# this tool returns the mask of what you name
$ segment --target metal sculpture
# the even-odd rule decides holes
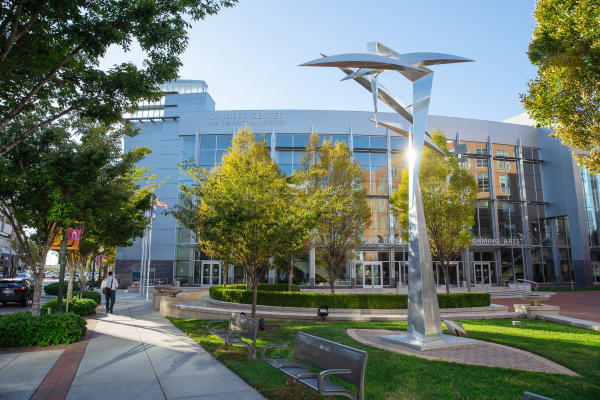
[[[325,56],[300,65],[305,66],[336,67],[348,74],[342,80],[352,79],[368,90],[372,92],[375,116],[373,122],[409,138],[409,236],[408,299],[408,335],[395,335],[382,338],[424,350],[460,344],[456,339],[442,334],[441,324],[429,244],[418,179],[423,149],[424,145],[443,154],[441,150],[432,142],[426,128],[433,77],[433,71],[426,66],[473,61],[465,58],[447,54],[435,53],[414,53],[400,54],[378,42],[367,44],[368,53],[355,53]],[[378,83],[379,74],[389,70],[397,71],[413,83],[413,102],[411,106],[405,106],[386,89]],[[377,121],[377,99],[382,100],[411,124],[411,132],[406,132],[398,122]],[[407,110],[412,106],[412,113]]]

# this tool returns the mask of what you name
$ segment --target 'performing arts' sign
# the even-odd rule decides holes
[[[472,239],[472,245],[506,245],[519,246],[523,244],[521,239],[517,238],[502,238],[500,239],[496,238],[474,237]]]

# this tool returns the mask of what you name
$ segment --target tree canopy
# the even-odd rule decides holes
[[[281,247],[280,238],[283,230],[288,229],[291,221],[288,215],[289,186],[286,179],[275,162],[271,159],[269,150],[264,142],[257,142],[252,132],[247,127],[234,134],[232,146],[223,157],[222,164],[209,171],[195,166],[190,167],[187,172],[195,181],[191,187],[182,186],[183,197],[181,203],[171,213],[184,225],[194,230],[201,249],[209,255],[228,264],[242,266],[254,291],[251,315],[255,315],[258,283],[270,267],[270,260]]]
[[[199,20],[216,13],[222,8],[232,6],[238,0],[180,0],[158,1],[134,0],[123,1],[117,0],[96,1],[82,0],[13,0],[0,3],[0,157],[37,129],[68,114],[75,113],[80,117],[108,124],[120,120],[125,111],[132,108],[142,99],[158,99],[161,95],[156,85],[176,78],[181,63],[179,58],[188,43],[187,30],[190,26],[189,20]],[[126,51],[137,45],[145,55],[143,67],[139,68],[132,63],[123,63],[104,70],[98,66],[110,46],[116,46]]]
[[[419,181],[426,224],[432,257],[435,260],[441,262],[447,291],[449,293],[449,262],[459,260],[463,250],[471,244],[471,229],[474,223],[474,214],[477,197],[477,184],[474,178],[466,168],[462,168],[454,155],[448,153],[446,139],[439,131],[434,131],[433,140],[437,146],[449,155],[444,156],[425,147],[419,174]],[[409,184],[408,169],[404,168],[401,184],[392,195],[390,202],[397,214],[401,226],[408,227],[408,200]],[[402,234],[403,240],[408,241],[408,231],[404,230]]]
[[[0,207],[13,226],[20,252],[24,255],[38,283],[35,287],[33,312],[39,314],[39,296],[41,292],[46,256],[53,241],[61,229],[71,227],[76,221],[90,224],[90,232],[95,226],[104,236],[103,240],[111,240],[120,244],[127,244],[129,239],[139,235],[145,225],[144,212],[150,208],[151,188],[140,188],[137,178],[141,172],[134,166],[150,151],[145,148],[138,148],[127,153],[121,152],[121,140],[123,135],[132,133],[127,128],[119,129],[87,124],[80,121],[73,123],[64,122],[44,127],[39,134],[28,137],[23,143],[0,160]],[[71,136],[74,129],[80,134],[78,138]],[[35,239],[35,246],[28,245],[31,238]],[[38,255],[32,254],[32,249],[37,249]]]
[[[571,149],[579,163],[592,173],[600,173],[600,0],[538,0],[534,14],[537,22],[529,48],[529,57],[532,64],[538,66],[537,77],[528,83],[528,93],[521,95],[522,103],[532,118],[541,125],[553,128],[555,136]]]
[[[298,180],[310,206],[315,210],[317,218],[312,238],[317,254],[326,262],[330,286],[333,294],[335,281],[345,267],[350,252],[361,244],[365,228],[370,225],[370,210],[366,200],[366,194],[361,185],[362,179],[362,172],[357,161],[353,159],[352,153],[346,144],[341,142],[334,144],[330,141],[325,141],[320,145],[318,134],[312,133],[305,152],[300,161],[300,169],[298,173]]]

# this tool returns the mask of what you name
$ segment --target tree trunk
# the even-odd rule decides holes
[[[69,275],[68,286],[67,291],[66,302],[68,303],[72,300],[73,292],[74,277],[76,270],[73,262],[72,264],[68,267]]]
[[[40,303],[43,286],[43,267],[40,263],[40,273],[33,275],[37,278],[34,286],[34,290],[32,306],[32,315],[36,316],[40,316],[40,311],[41,305]],[[45,259],[44,262],[45,265]]]
[[[293,283],[293,263],[290,263],[288,271],[288,291],[291,291],[291,287]]]
[[[442,267],[445,284],[446,292],[448,294],[450,293],[449,286],[449,270],[448,272],[449,265],[445,264],[442,264]]]
[[[329,280],[331,292],[333,294],[335,293],[334,289],[335,279],[336,279],[335,274],[330,271],[329,274]]]
[[[68,228],[63,228],[62,231],[61,247],[59,257],[60,266],[59,277],[58,293],[57,302],[57,312],[62,312],[62,305],[64,285],[64,279],[66,259],[66,252],[67,242]]]
[[[251,317],[253,319],[255,319],[256,315],[257,294],[258,286],[258,280],[255,273],[253,285],[253,289],[252,308]]]

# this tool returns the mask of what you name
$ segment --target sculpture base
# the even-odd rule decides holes
[[[395,335],[379,336],[382,340],[399,345],[404,346],[421,351],[433,350],[468,345],[476,343],[476,340],[443,334],[441,339],[427,342],[416,340],[407,334],[399,334]]]

